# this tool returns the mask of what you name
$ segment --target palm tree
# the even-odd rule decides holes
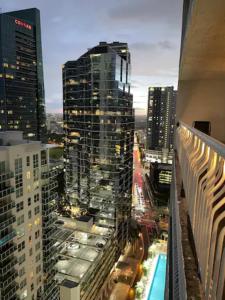
[[[139,233],[141,232],[141,228],[139,224],[136,220],[131,217],[128,220],[128,239],[131,244],[133,248],[133,253],[135,249],[136,248],[138,239],[139,237]]]

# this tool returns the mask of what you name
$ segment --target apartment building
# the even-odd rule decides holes
[[[0,298],[3,300],[14,299],[18,296],[21,299],[45,299],[42,293],[49,288],[49,276],[51,279],[51,284],[55,283],[47,266],[53,258],[52,246],[50,246],[51,258],[47,257],[46,246],[48,244],[50,231],[54,230],[54,218],[52,214],[56,197],[47,198],[42,195],[46,190],[51,191],[50,183],[48,178],[48,182],[43,177],[46,172],[46,168],[49,168],[48,149],[39,142],[30,141],[22,139],[22,132],[0,132],[0,177],[1,181],[0,206],[0,280]],[[46,219],[47,215],[49,219],[48,224]]]

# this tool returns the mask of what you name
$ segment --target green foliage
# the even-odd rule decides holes
[[[59,148],[53,148],[49,150],[50,159],[58,160],[59,159],[63,156],[63,148],[61,147],[57,147]]]

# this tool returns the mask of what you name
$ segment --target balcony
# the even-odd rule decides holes
[[[1,277],[0,288],[5,289],[14,281],[15,281],[15,279],[18,275],[17,271],[13,270],[12,272],[8,273],[5,277]]]
[[[58,187],[58,183],[55,181],[56,182],[49,183],[45,185],[42,187],[42,191],[45,192],[52,190]]]
[[[170,260],[167,277],[170,281],[169,288],[169,299],[190,299],[193,297],[199,297],[199,299],[224,299],[225,291],[225,196],[225,145],[205,134],[183,123],[181,123],[177,130],[177,136],[176,143],[177,153],[174,164],[174,178],[171,190],[171,210],[169,253]]]
[[[4,174],[0,174],[0,183],[1,183],[14,177],[14,173],[10,171],[6,172]]]
[[[17,232],[13,231],[11,232],[4,237],[0,239],[0,247],[2,247],[7,243],[13,239],[16,235],[16,233]]]
[[[7,198],[6,198],[0,201],[0,215],[4,214],[11,210],[11,209],[15,207],[15,202],[11,200],[11,198],[9,197]]]
[[[16,257],[11,258],[13,259],[9,259],[9,260],[4,262],[4,266],[0,266],[0,281],[3,281],[3,279],[1,278],[5,277],[6,273],[8,276],[8,274],[13,268],[17,263],[17,261]]]
[[[0,233],[3,229],[4,230],[14,223],[15,223],[16,219],[16,218],[15,216],[11,216],[9,217],[4,220],[0,220]]]
[[[12,187],[5,187],[4,189],[0,191],[0,198],[6,197],[7,196],[13,193],[14,192],[14,188]]]
[[[12,244],[6,245],[3,247],[1,247],[0,256],[0,263],[4,262],[4,261],[16,251],[17,247],[14,243],[10,243]]]
[[[49,203],[50,201],[55,200],[57,199],[58,195],[57,193],[51,193],[51,194],[47,196],[43,194],[42,195],[42,203],[45,204]]]
[[[52,170],[44,171],[42,172],[41,177],[43,179],[53,178],[57,176],[59,173],[59,169],[50,169]]]
[[[3,300],[16,299],[16,295],[15,297],[16,292],[18,289],[18,284],[14,282],[12,282],[12,283],[8,288],[1,291],[1,300]]]

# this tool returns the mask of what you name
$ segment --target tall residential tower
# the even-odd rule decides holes
[[[18,130],[23,131],[25,139],[40,140],[44,141],[46,130],[43,72],[41,38],[40,21],[40,11],[34,8],[24,10],[4,13],[0,14],[0,130]]]
[[[111,43],[102,42],[98,45],[90,49],[77,60],[68,62],[64,65],[63,75],[64,112],[65,146],[66,190],[70,204],[84,211],[91,211],[95,216],[96,225],[116,229],[119,248],[123,249],[126,243],[128,234],[127,225],[131,212],[132,180],[133,148],[134,117],[133,108],[133,98],[130,92],[130,54],[126,43],[115,42]]]
[[[149,87],[148,96],[148,101],[147,124],[147,149],[156,150],[168,149],[169,150],[173,149],[173,138],[175,119],[175,110],[176,92],[172,86],[170,87]]]

